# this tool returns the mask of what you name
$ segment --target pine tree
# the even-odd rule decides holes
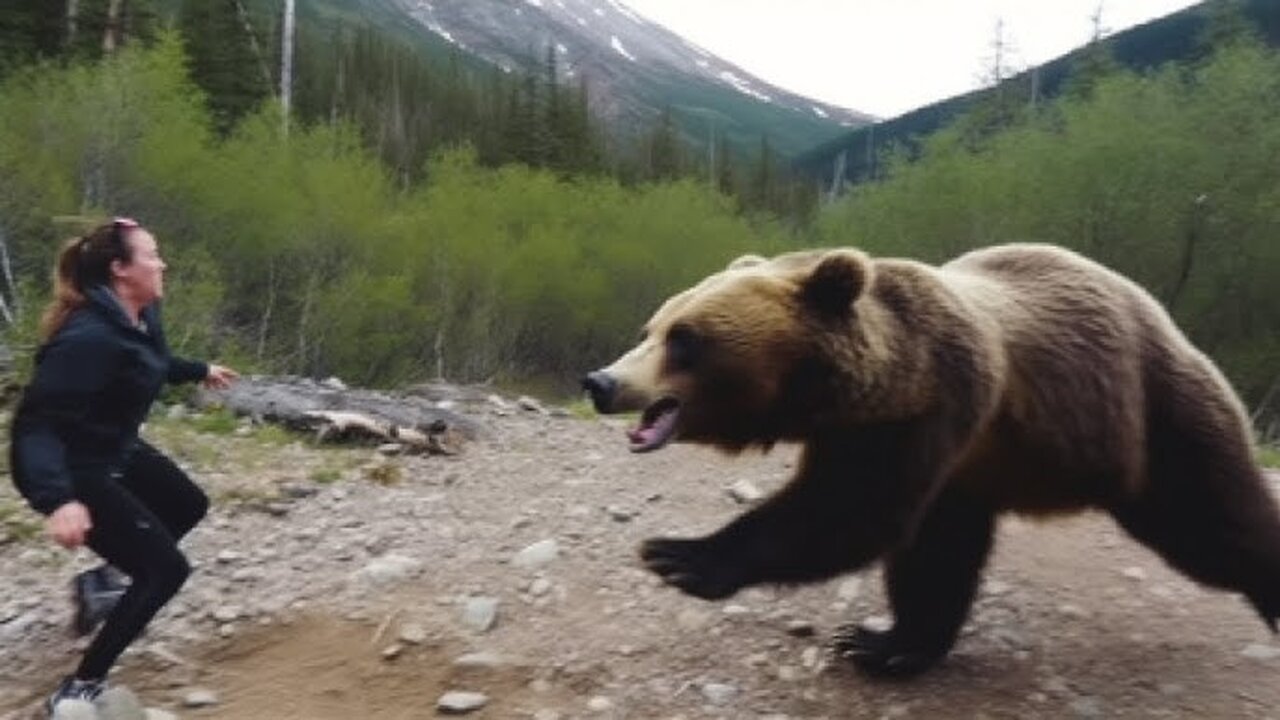
[[[227,134],[239,119],[254,108],[271,93],[271,87],[263,85],[258,58],[246,33],[234,0],[185,0],[180,12],[179,25],[186,40],[192,78],[205,91],[214,126],[220,133]]]
[[[1091,17],[1092,31],[1089,43],[1081,50],[1078,58],[1073,62],[1069,76],[1064,88],[1064,94],[1070,97],[1079,98],[1088,98],[1099,80],[1119,70],[1120,66],[1112,53],[1109,45],[1103,42],[1107,31],[1102,22],[1102,8],[1100,4]]]

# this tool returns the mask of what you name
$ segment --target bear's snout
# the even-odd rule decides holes
[[[590,396],[596,411],[602,414],[612,413],[611,407],[617,391],[618,383],[614,378],[604,371],[598,370],[589,373],[582,379],[582,387]]]

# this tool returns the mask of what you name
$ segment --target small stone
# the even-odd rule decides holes
[[[837,588],[837,597],[841,600],[848,602],[855,600],[860,595],[861,583],[861,578],[857,577],[851,577],[841,582]]]
[[[548,414],[548,412],[541,402],[536,399],[529,396],[520,396],[516,401],[517,406],[524,410],[534,412],[541,414]]]
[[[496,622],[499,600],[493,597],[473,597],[466,600],[463,607],[463,623],[468,627],[479,632],[485,632],[491,629]]]
[[[1256,643],[1251,643],[1239,653],[1244,657],[1257,660],[1268,661],[1280,657],[1280,648],[1272,646]]]
[[[419,560],[398,554],[391,553],[374,559],[356,574],[374,584],[386,584],[403,580],[415,574],[421,570],[423,564]]]
[[[618,506],[611,505],[605,508],[607,514],[616,522],[628,522],[634,518],[636,514],[634,511]]]
[[[714,705],[723,705],[729,703],[737,694],[737,688],[731,685],[720,683],[706,683],[701,687],[701,691],[704,697]]]
[[[399,443],[385,443],[377,446],[376,450],[380,455],[387,456],[396,456],[403,453],[404,447]]]
[[[96,710],[93,704],[87,701],[76,699],[59,702],[50,720],[96,720],[97,716]]]
[[[212,613],[213,619],[220,623],[225,623],[232,622],[241,617],[241,611],[237,606],[229,605],[227,606],[220,606],[214,609]]]
[[[502,665],[502,660],[498,655],[487,652],[475,652],[465,654],[457,658],[453,661],[453,665],[458,668],[477,669],[492,669]]]
[[[544,565],[556,559],[559,553],[558,543],[553,539],[547,539],[531,544],[520,551],[512,558],[512,564],[523,569],[529,569]]]
[[[146,708],[144,716],[145,720],[179,720],[178,716],[172,713],[162,709],[152,708]]]
[[[604,696],[593,696],[588,700],[587,705],[588,709],[594,712],[605,712],[609,710],[613,707],[613,702],[608,698]]]
[[[867,618],[860,624],[870,630],[878,632],[885,632],[891,629],[893,625],[893,620],[889,616],[883,615],[874,615]]]
[[[1088,611],[1074,604],[1065,603],[1058,606],[1058,611],[1064,615],[1072,618],[1081,619],[1089,617]]]
[[[396,659],[402,654],[404,648],[400,643],[395,643],[383,649],[381,653],[382,659],[388,661]]]
[[[790,620],[786,625],[786,633],[794,637],[801,638],[813,637],[816,633],[815,626],[810,622],[802,620]]]
[[[545,578],[539,577],[530,583],[528,592],[535,597],[544,595],[550,591],[552,587],[551,582]]]
[[[218,704],[219,700],[218,696],[214,691],[203,688],[195,688],[187,691],[183,696],[182,703],[184,707],[191,708],[196,708],[212,706]]]
[[[120,686],[112,686],[107,689],[94,701],[98,714],[99,720],[138,720],[144,717],[144,707],[136,695],[126,687]]]
[[[485,706],[489,701],[488,696],[482,693],[469,691],[448,691],[437,700],[437,709],[441,712],[447,714],[463,714],[475,711]]]
[[[1007,594],[1011,589],[1009,583],[998,580],[989,580],[984,584],[983,588],[986,594],[992,596],[999,596]]]
[[[398,639],[403,642],[412,645],[419,645],[425,643],[428,638],[428,634],[425,628],[417,624],[408,624],[401,628],[398,635]]]
[[[1143,568],[1135,566],[1131,566],[1123,569],[1121,573],[1123,576],[1131,580],[1139,582],[1145,580],[1147,577],[1147,573]]]
[[[759,502],[764,497],[764,493],[748,480],[740,480],[727,489],[728,494],[736,501],[743,504],[751,504]]]

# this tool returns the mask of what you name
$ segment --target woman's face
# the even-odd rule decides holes
[[[117,261],[113,262],[113,274],[115,289],[119,295],[129,297],[140,307],[144,307],[163,297],[163,275],[166,265],[160,256],[155,238],[151,233],[141,228],[127,230],[124,240],[129,246],[131,251],[131,259],[127,264]]]

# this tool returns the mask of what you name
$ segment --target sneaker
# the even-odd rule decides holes
[[[45,708],[49,717],[53,717],[57,706],[64,701],[71,700],[80,700],[92,703],[106,690],[106,680],[81,680],[68,675],[46,701]]]
[[[108,565],[103,565],[80,573],[72,580],[72,600],[75,610],[72,626],[73,634],[77,637],[89,634],[112,612],[127,588],[121,575]]]

